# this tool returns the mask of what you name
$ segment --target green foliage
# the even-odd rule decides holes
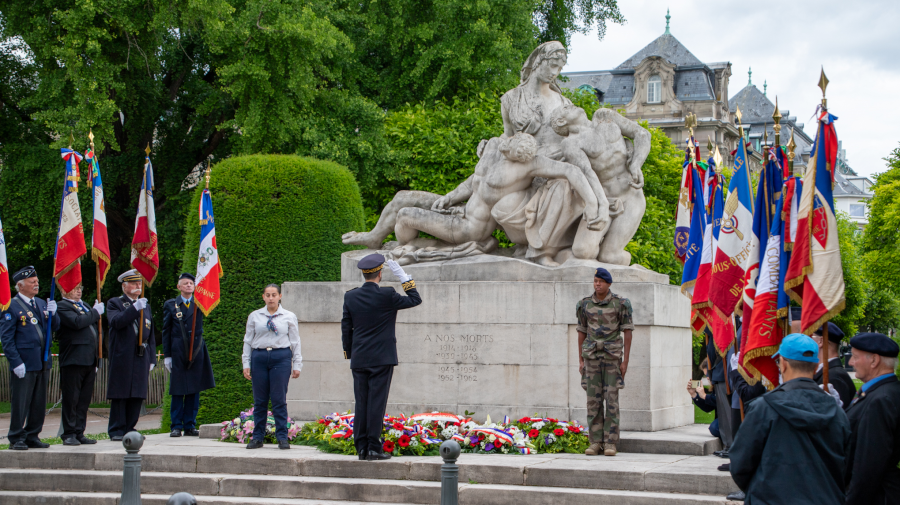
[[[598,33],[598,39],[602,40],[605,34],[607,21],[619,24],[625,24],[625,19],[618,9],[617,0],[538,0],[534,15],[535,22],[540,30],[540,42],[557,40],[568,46],[572,32],[586,34],[596,27]]]
[[[256,155],[231,158],[213,166],[210,186],[217,224],[217,241],[224,273],[221,283],[222,301],[204,322],[204,336],[207,342],[217,387],[202,393],[199,423],[215,423],[234,418],[243,407],[252,403],[251,383],[243,377],[241,369],[242,343],[248,314],[262,306],[262,290],[266,284],[290,281],[337,281],[340,276],[340,254],[353,248],[340,243],[341,233],[363,227],[363,213],[358,186],[347,169],[331,162],[286,155]],[[199,228],[197,216],[192,213],[187,218],[183,264],[194,265],[198,258]],[[198,208],[202,187],[194,191],[191,209]]]
[[[845,287],[846,307],[833,320],[847,335],[851,336],[856,334],[865,321],[865,310],[869,296],[870,286],[864,271],[864,259],[859,244],[861,240],[861,235],[857,226],[845,212],[837,212],[837,221],[841,258]]]
[[[598,101],[595,94],[585,90],[577,89],[562,88],[561,90],[563,95],[570,100],[575,105],[582,108],[585,112],[589,120],[591,120],[595,111],[603,106]]]

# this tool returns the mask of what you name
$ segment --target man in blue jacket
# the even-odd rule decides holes
[[[790,505],[801,503],[814,503],[818,505],[843,505],[845,498],[844,474],[850,443],[850,425],[846,415],[833,397],[821,390],[812,378],[818,366],[818,345],[809,336],[792,333],[784,338],[775,356],[784,382],[780,386],[745,406],[746,415],[730,453],[730,471],[735,482],[746,495],[745,504]]]
[[[39,282],[34,266],[27,266],[14,273],[13,277],[18,292],[0,318],[0,340],[11,370],[11,416],[8,435],[11,450],[26,450],[30,448],[46,448],[50,445],[40,441],[39,435],[42,430],[45,416],[47,389],[52,358],[48,351],[45,356],[47,341],[46,326],[49,322],[52,332],[59,328],[60,320],[57,314],[57,303],[52,300],[46,301],[36,298],[39,291]]]

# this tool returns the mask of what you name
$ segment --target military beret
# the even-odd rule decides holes
[[[25,266],[13,274],[13,280],[16,282],[27,279],[27,278],[36,277],[37,275],[35,268],[32,266]]]
[[[179,276],[179,281],[183,279],[188,279],[192,281],[195,281],[195,276],[189,273],[185,272]]]
[[[141,281],[142,279],[139,273],[136,269],[131,269],[119,275],[117,279],[120,283],[137,281]]]
[[[802,308],[800,307],[791,307],[790,310],[791,320],[794,321],[800,321],[802,316]]]
[[[610,272],[606,269],[601,267],[596,269],[595,278],[601,279],[610,284],[613,282]]]
[[[887,357],[897,357],[900,352],[900,346],[889,337],[883,334],[866,332],[867,333],[859,333],[850,340],[851,347],[863,351]]]
[[[840,343],[844,339],[845,335],[841,329],[837,325],[832,322],[828,322],[828,338],[830,342],[836,343]],[[824,325],[814,332],[816,334],[822,337],[825,325]]]
[[[359,261],[358,268],[365,274],[374,273],[380,271],[383,267],[385,260],[383,255],[375,253],[366,256]]]

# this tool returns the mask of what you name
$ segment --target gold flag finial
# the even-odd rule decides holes
[[[824,72],[824,67],[822,67],[819,81],[818,85],[822,91],[822,107],[827,109],[827,101],[825,97],[826,95],[826,89],[829,82]]]
[[[145,147],[145,152],[148,158],[151,151],[150,145],[149,141],[146,148]]]
[[[714,144],[712,143],[711,136],[708,135],[708,143],[707,147],[709,152],[710,157],[712,157],[713,153]]]
[[[775,123],[773,128],[775,135],[775,143],[776,147],[780,146],[780,134],[782,126],[781,127],[780,122],[783,116],[781,114],[778,105],[778,100],[776,95],[776,100],[775,109],[773,117]]]
[[[780,112],[778,104],[778,99],[776,95],[776,99],[775,110],[772,116],[775,121],[776,124],[780,123],[780,121],[783,117]]]
[[[91,129],[89,132],[88,139],[89,137],[89,144],[92,151],[94,148],[94,136]]]
[[[211,174],[210,161],[208,158],[207,163],[208,161],[207,166],[205,173],[205,186],[208,191]]]
[[[794,130],[792,127],[791,131],[791,135],[789,141],[787,145],[789,166],[790,174],[793,175],[793,167],[795,154],[796,144],[794,140]]]
[[[735,116],[737,119],[739,124],[741,123],[742,119],[742,114],[740,109],[739,106],[736,109]]]
[[[68,148],[71,149],[72,149],[73,144],[74,140],[74,136],[73,133],[70,132],[69,144]]]

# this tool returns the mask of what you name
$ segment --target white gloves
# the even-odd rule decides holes
[[[412,277],[408,275],[396,261],[392,260],[388,260],[387,263],[393,274],[398,278],[401,283],[405,283],[412,279]]]
[[[164,358],[164,365],[167,371],[170,373],[172,372],[172,359],[171,357],[168,357]]]
[[[57,303],[55,300],[47,299],[47,309],[51,314],[56,312],[57,310]]]
[[[736,353],[731,356],[730,361],[730,369],[733,370],[737,370],[738,368],[738,361],[739,357],[738,357],[737,353]]]
[[[837,403],[839,407],[843,407],[843,404],[840,398],[839,394],[834,387],[830,382],[828,385],[828,389],[827,393],[834,398]],[[820,384],[819,387],[824,390],[824,385]]]
[[[152,372],[156,365],[153,363],[151,363],[150,366],[149,371]]]
[[[93,307],[94,310],[98,312],[99,315],[103,315],[105,312],[105,304],[101,302],[96,302]]]
[[[134,302],[134,308],[138,311],[143,310],[147,305],[147,299],[145,298],[140,298]]]
[[[24,363],[23,363],[16,367],[15,367],[13,371],[18,378],[23,378],[25,374],[26,370]]]

